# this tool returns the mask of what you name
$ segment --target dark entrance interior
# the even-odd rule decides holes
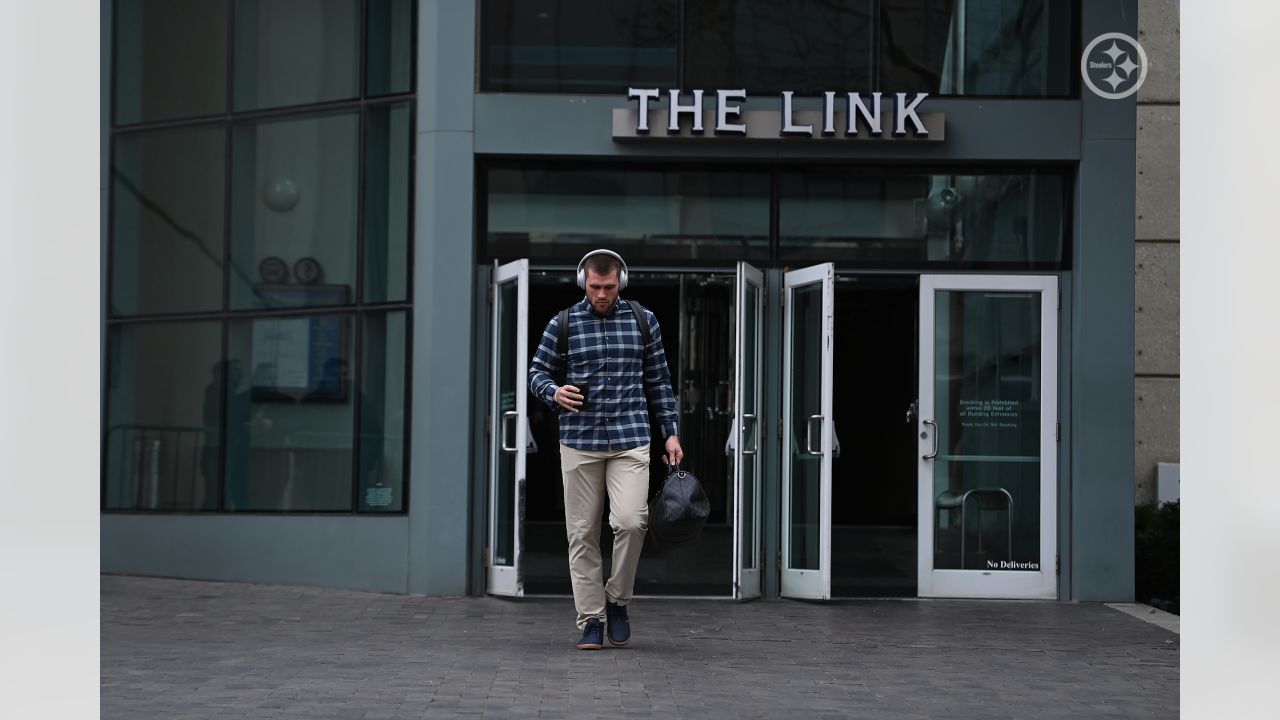
[[[696,542],[664,553],[646,542],[637,573],[635,593],[650,595],[729,596],[732,591],[732,498],[731,460],[723,453],[732,416],[731,387],[733,379],[732,330],[733,275],[639,273],[635,272],[621,297],[639,302],[657,315],[678,401],[681,439],[686,455],[683,467],[696,473],[711,500],[711,513],[705,530]],[[525,592],[529,594],[571,594],[559,459],[557,418],[541,401],[529,398],[530,428],[539,450],[527,457],[526,537],[523,560]],[[562,308],[580,300],[583,293],[562,272],[545,274],[534,272],[530,275],[529,316],[530,358],[548,321]],[[654,437],[649,493],[657,492],[665,475],[661,439]],[[601,545],[606,579],[610,570],[611,539],[605,507]]]
[[[906,415],[916,397],[918,292],[914,276],[839,276],[836,289],[834,416],[842,453],[833,461],[832,514],[832,590],[835,597],[915,596],[917,592],[917,496],[915,424]],[[722,596],[732,594],[732,465],[724,450],[731,422],[733,369],[733,275],[635,273],[622,296],[642,303],[658,316],[679,405],[682,443],[687,453],[684,467],[696,473],[710,496],[712,511],[705,530],[697,542],[664,554],[647,543],[637,573],[636,594]],[[539,451],[528,454],[524,578],[527,594],[570,594],[556,418],[546,406],[531,397],[529,405],[530,428]],[[531,274],[529,326],[530,356],[550,317],[582,296],[564,272]],[[655,439],[649,492],[656,492],[665,474],[659,439]],[[607,578],[611,548],[606,507],[601,545]]]
[[[841,452],[833,461],[832,486],[832,594],[837,597],[866,597],[913,596],[917,595],[917,479],[915,423],[906,416],[917,394],[918,372],[917,354],[918,294],[915,277],[867,276],[838,276],[835,295],[835,326],[833,415]]]

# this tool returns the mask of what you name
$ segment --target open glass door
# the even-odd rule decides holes
[[[781,595],[789,597],[829,600],[831,584],[830,520],[831,516],[833,335],[834,307],[834,266],[830,262],[785,274],[783,397],[783,505]]]
[[[1056,598],[1057,442],[1057,281],[1056,277],[925,275],[920,283],[919,478],[919,595],[998,598]]]
[[[760,440],[760,413],[764,288],[762,271],[740,261],[737,268],[735,292],[736,317],[735,330],[735,385],[733,455],[734,500],[735,516],[734,521],[735,597],[740,599],[760,597],[760,496],[761,464],[759,456]]]
[[[527,423],[527,361],[528,261],[523,259],[496,268],[493,287],[492,352],[489,449],[489,526],[487,564],[487,592],[500,595],[521,596],[524,591],[523,583],[522,552],[524,541]]]

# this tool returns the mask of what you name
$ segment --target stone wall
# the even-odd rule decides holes
[[[1148,55],[1149,73],[1138,94],[1137,125],[1136,251],[1135,462],[1137,503],[1155,502],[1157,462],[1179,462],[1179,18],[1179,0],[1141,0],[1139,4],[1139,40]]]

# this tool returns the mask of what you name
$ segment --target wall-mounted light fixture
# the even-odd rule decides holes
[[[276,175],[267,179],[262,191],[264,203],[272,210],[278,212],[287,212],[297,205],[300,197],[300,192],[296,182],[292,178],[282,175]]]

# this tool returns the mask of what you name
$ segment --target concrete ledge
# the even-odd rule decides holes
[[[1141,603],[1104,603],[1106,606],[1180,635],[1180,616],[1169,613]]]

